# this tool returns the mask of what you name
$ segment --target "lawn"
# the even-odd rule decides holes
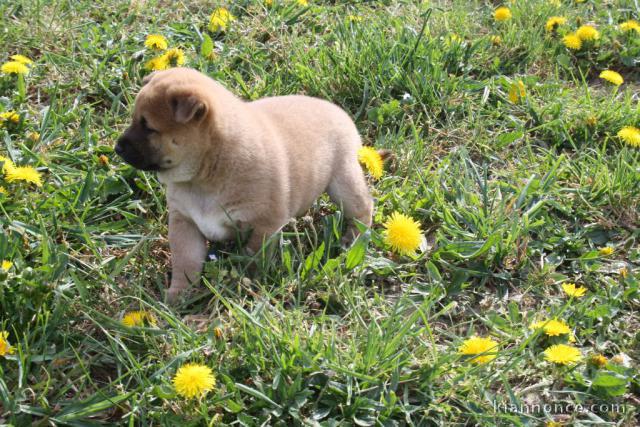
[[[636,0],[430,1],[215,1],[16,0],[0,2],[0,164],[0,423],[15,425],[361,425],[636,425],[640,400],[640,129],[640,10]],[[376,207],[373,225],[348,249],[341,248],[342,214],[325,196],[302,218],[291,222],[278,237],[276,259],[250,272],[251,259],[233,244],[213,246],[203,282],[189,300],[174,308],[163,303],[170,263],[164,193],[154,174],[133,170],[113,153],[114,142],[128,125],[135,95],[150,69],[182,64],[212,76],[240,97],[251,100],[274,95],[305,94],[331,100],[352,115],[366,145],[392,152],[380,179],[367,174]],[[418,224],[422,242],[415,251],[399,252],[390,244],[389,219],[396,212]],[[175,373],[195,363],[208,379],[188,398]]]

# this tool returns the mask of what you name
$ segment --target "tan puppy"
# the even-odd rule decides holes
[[[316,199],[326,191],[334,202],[341,206],[347,218],[356,219],[369,227],[372,214],[372,201],[356,154],[361,144],[357,129],[347,113],[329,102],[305,96],[288,96],[267,98],[252,102],[245,102],[208,77],[193,69],[176,68],[155,73],[146,78],[136,100],[132,124],[119,139],[115,150],[126,162],[139,169],[157,172],[159,180],[166,185],[169,213],[169,239],[172,255],[172,277],[167,296],[168,302],[174,302],[191,282],[198,280],[207,252],[207,241],[221,241],[235,238],[237,230],[252,230],[247,246],[254,253],[260,249],[264,240],[281,229],[291,218],[305,213]],[[355,235],[355,227],[351,224],[349,233]]]

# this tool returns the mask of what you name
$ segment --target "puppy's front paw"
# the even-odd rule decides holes
[[[183,288],[172,286],[165,292],[165,301],[168,305],[173,306],[177,305],[181,301],[182,297],[186,290]]]

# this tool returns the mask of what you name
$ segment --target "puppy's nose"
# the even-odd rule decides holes
[[[129,145],[130,144],[129,140],[125,137],[124,136],[119,138],[116,145],[114,149],[115,151],[118,155],[122,155],[125,151],[125,146]]]

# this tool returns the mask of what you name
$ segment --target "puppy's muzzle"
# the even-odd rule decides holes
[[[140,144],[133,141],[125,134],[118,139],[118,140],[114,150],[125,162],[138,169],[146,171],[156,171],[160,170],[159,165],[154,162],[149,158],[150,156],[144,152],[145,150],[141,149]]]

